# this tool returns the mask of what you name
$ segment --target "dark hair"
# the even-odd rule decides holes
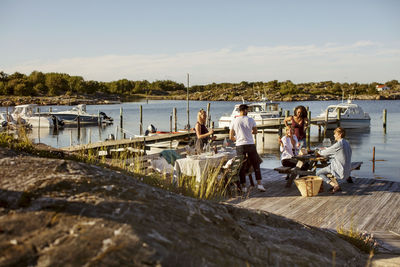
[[[295,109],[294,114],[295,116],[298,109],[302,110],[301,111],[301,113],[300,117],[302,118],[306,118],[307,116],[307,111],[305,107],[301,105],[299,107],[298,105]]]
[[[239,111],[243,111],[248,110],[248,105],[245,104],[241,104],[239,107]]]

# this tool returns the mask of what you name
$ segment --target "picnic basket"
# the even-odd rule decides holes
[[[306,176],[296,179],[294,181],[302,196],[308,197],[315,196],[317,195],[320,189],[322,182],[322,178],[321,178],[317,176]]]

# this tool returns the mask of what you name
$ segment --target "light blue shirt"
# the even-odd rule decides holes
[[[333,155],[330,166],[331,172],[336,178],[342,179],[350,177],[351,167],[351,160],[352,152],[351,148],[349,144],[345,139],[341,139],[333,145],[324,150],[321,150],[320,153],[323,156],[329,156]]]

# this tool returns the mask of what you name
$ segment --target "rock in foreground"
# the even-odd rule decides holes
[[[146,185],[127,175],[95,166],[64,160],[40,158],[0,148],[0,266],[91,266],[95,265],[112,266],[144,266],[153,265],[178,266],[269,266],[321,266],[330,265],[334,262],[339,266],[365,266],[361,259],[366,257],[351,245],[333,234],[300,224],[272,214],[242,209],[227,205],[193,199],[171,193]],[[333,260],[333,250],[337,254]]]

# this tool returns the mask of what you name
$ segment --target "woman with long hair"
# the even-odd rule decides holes
[[[207,114],[205,110],[202,109],[198,112],[197,117],[197,121],[195,127],[196,136],[197,138],[195,148],[196,146],[196,152],[200,154],[203,150],[203,146],[209,142],[210,138],[210,136],[214,133],[213,128],[209,131],[205,125],[206,124]],[[213,137],[212,140],[215,140],[215,137]]]
[[[291,123],[291,128],[294,129],[294,133],[297,138],[300,145],[300,148],[306,147],[306,131],[309,126],[309,121],[307,117],[307,111],[305,107],[301,105],[296,107],[294,111],[294,115],[292,116],[287,117],[284,121],[285,125],[287,126]]]

